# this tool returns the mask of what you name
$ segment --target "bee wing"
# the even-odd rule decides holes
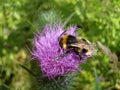
[[[79,52],[83,49],[86,49],[88,51],[84,54],[89,55],[94,54],[95,48],[93,45],[86,40],[78,39],[81,40],[77,43],[71,44],[72,47],[74,47],[78,48]]]
[[[70,45],[73,47],[76,47],[81,48],[85,45],[81,43],[75,43]]]
[[[79,37],[76,38],[79,43],[83,43],[87,45],[91,44],[91,42],[83,38]]]

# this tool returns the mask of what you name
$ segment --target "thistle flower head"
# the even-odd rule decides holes
[[[52,25],[54,24],[49,24],[45,26],[42,32],[36,33],[34,39],[34,43],[33,56],[40,62],[40,66],[43,73],[43,76],[50,78],[55,78],[57,76],[64,76],[68,74],[66,73],[72,72],[76,72],[78,70],[79,66],[79,64],[89,57],[90,56],[86,56],[82,55],[83,58],[80,60],[79,56],[74,53],[75,52],[70,52],[69,55],[68,55],[64,57],[59,59],[60,60],[53,61],[53,59],[59,56],[64,53],[65,53],[65,50],[61,49],[59,44],[58,37],[62,34],[64,30],[62,24],[58,24]],[[76,36],[75,34],[76,26],[72,26],[68,28],[67,27],[67,32],[65,33],[70,34]]]

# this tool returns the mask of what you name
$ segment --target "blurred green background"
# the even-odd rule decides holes
[[[29,49],[32,50],[32,41],[34,34],[37,30],[41,30],[45,23],[49,23],[52,20],[65,22],[70,15],[74,13],[73,17],[69,20],[66,26],[72,25],[76,25],[81,28],[80,33],[82,37],[86,38],[95,44],[98,49],[94,57],[87,60],[86,64],[80,66],[82,67],[83,71],[75,76],[74,79],[73,85],[67,87],[71,87],[71,90],[120,90],[120,69],[119,71],[120,65],[120,0],[0,0],[0,90],[37,90],[35,87],[40,87],[35,85],[33,89],[31,89],[31,83],[33,80],[32,76],[29,73],[25,68],[26,67],[30,69],[32,68],[32,65],[29,63],[26,64],[27,61],[31,59],[31,55]],[[46,17],[44,13],[50,13]],[[35,72],[34,69],[31,71]],[[52,12],[49,11],[52,10]]]

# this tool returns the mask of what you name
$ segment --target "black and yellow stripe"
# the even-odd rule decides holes
[[[61,47],[65,49],[67,49],[71,48],[71,44],[76,43],[77,43],[77,41],[76,37],[73,36],[68,34],[66,34],[60,39],[60,43],[59,41]]]

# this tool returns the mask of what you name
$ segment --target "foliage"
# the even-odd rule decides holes
[[[119,51],[120,43],[120,16],[119,18],[120,12],[120,0],[65,0],[32,0],[34,1],[26,0],[1,0],[0,7],[0,21],[1,19],[0,26],[0,88],[6,88],[3,90],[11,89],[30,90],[31,86],[32,87],[39,89],[39,84],[43,85],[40,80],[37,84],[37,80],[30,74],[29,69],[35,73],[40,72],[36,66],[38,65],[32,61],[29,63],[25,63],[31,58],[28,47],[31,49],[31,45],[33,37],[33,33],[37,30],[42,30],[42,27],[47,23],[54,22],[58,22],[60,21],[65,22],[70,15],[74,13],[74,14],[68,22],[67,25],[75,24],[82,29],[77,33],[81,36],[95,43],[95,44],[98,49],[98,51],[94,57],[88,60],[87,64],[80,65],[84,70],[73,77],[70,82],[71,82],[67,88],[70,88],[67,90],[94,90],[97,86],[101,90],[115,90],[113,89],[120,90],[120,72],[118,68],[120,68],[120,49]],[[103,48],[97,43],[99,40],[104,48]],[[115,59],[117,64],[113,63]],[[19,64],[20,64],[26,67],[21,67]],[[48,11],[52,8],[52,12]],[[44,79],[38,78],[42,81]],[[105,52],[110,52],[109,54]],[[50,82],[53,84],[55,82]],[[30,81],[36,82],[34,83]],[[112,67],[115,66],[116,68]],[[28,69],[24,68],[27,67]]]

